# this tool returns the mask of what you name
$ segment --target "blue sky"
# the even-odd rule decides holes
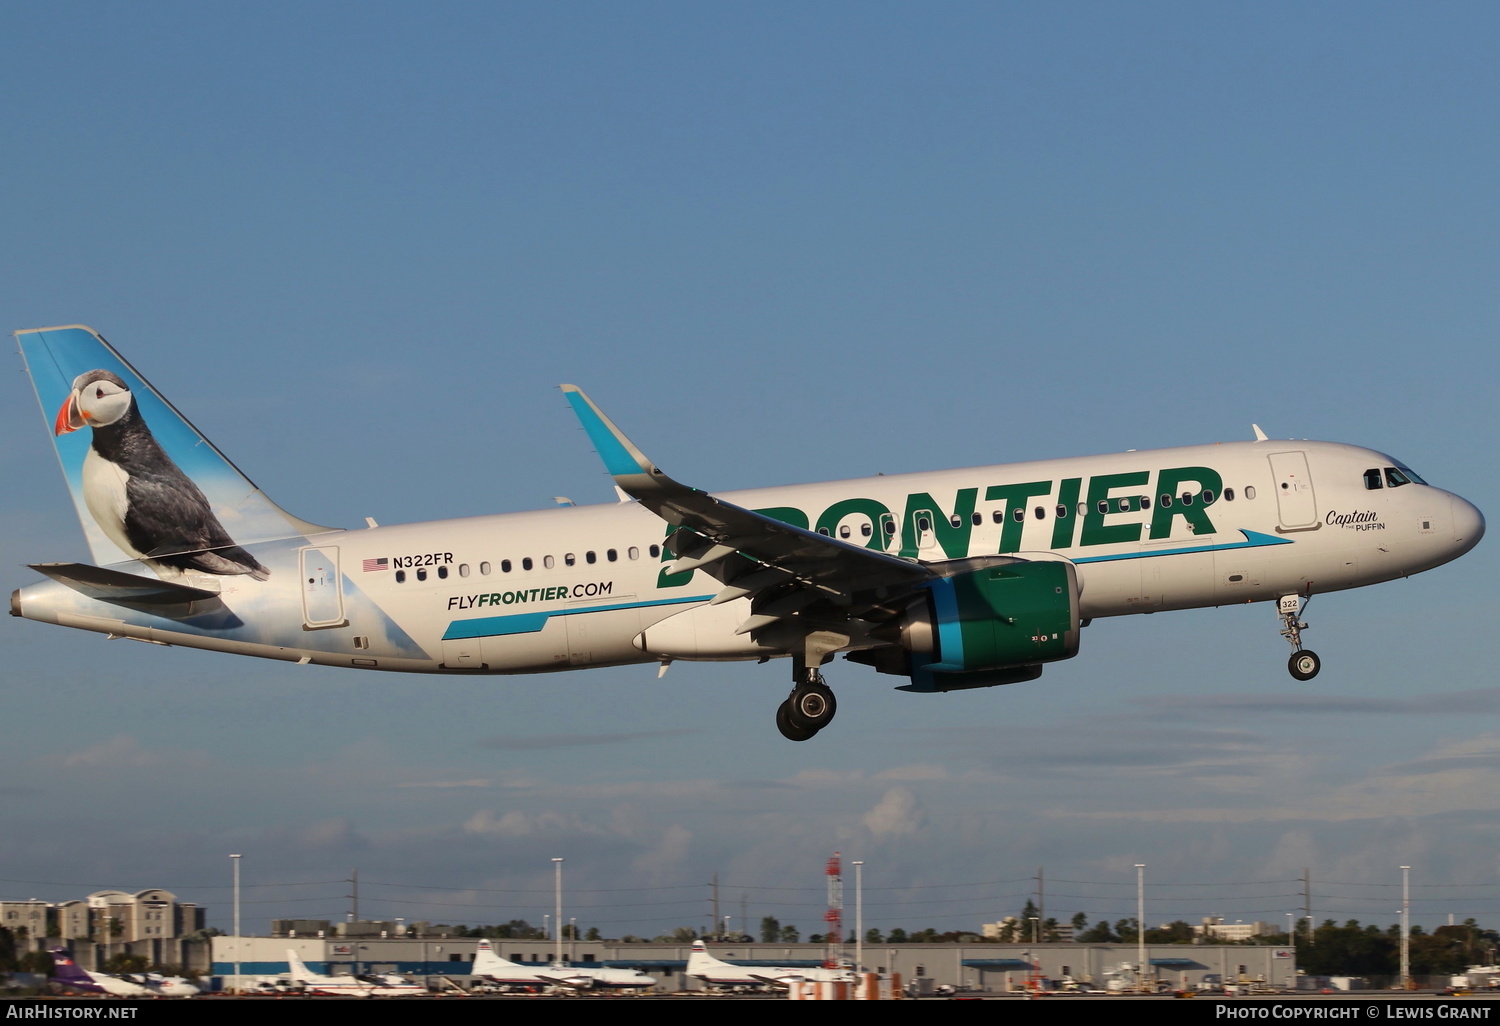
[[[285,508],[318,523],[400,522],[612,499],[608,482],[554,386],[578,382],[672,475],[710,490],[1250,437],[1252,420],[1275,436],[1346,440],[1393,452],[1430,480],[1495,513],[1497,259],[1496,8],[1482,4],[361,4],[12,4],[0,11],[6,160],[0,168],[0,301],[10,328],[91,324]],[[712,873],[728,912],[818,926],[824,857],[864,858],[875,926],[969,928],[1020,907],[1037,866],[1062,881],[1048,911],[1133,915],[1134,863],[1149,864],[1152,920],[1213,914],[1280,921],[1308,868],[1318,915],[1392,921],[1399,865],[1412,865],[1419,919],[1500,918],[1500,728],[1493,543],[1429,575],[1313,602],[1310,639],[1326,667],[1312,684],[1292,682],[1268,607],[1209,610],[1095,623],[1079,657],[1030,684],[951,696],[900,695],[869,669],[838,663],[839,723],[810,745],[785,743],[769,722],[787,684],[782,664],[646,667],[473,681],[344,673],[124,643],[5,617],[0,670],[0,896],[66,898],[96,887],[172,887],[227,926],[227,853],[243,852],[259,915],[340,915],[349,868],[361,867],[363,913],[468,922],[540,917],[550,901],[550,857],[565,856],[580,919],[613,935],[703,924]],[[0,382],[0,587],[36,580],[24,563],[87,555],[20,361]]]

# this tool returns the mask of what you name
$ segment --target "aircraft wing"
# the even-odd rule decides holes
[[[725,586],[709,603],[716,604],[743,597],[752,598],[754,613],[736,632],[747,633],[798,613],[806,613],[815,627],[820,603],[839,620],[862,613],[939,575],[922,564],[791,525],[676,482],[653,464],[578,387],[564,384],[562,390],[619,488],[676,528],[666,543],[677,559],[664,568],[669,574],[701,569]]]

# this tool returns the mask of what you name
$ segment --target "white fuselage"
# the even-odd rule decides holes
[[[1260,440],[722,493],[719,498],[858,546],[925,562],[1003,553],[1075,563],[1083,619],[1266,600],[1360,587],[1428,570],[1463,554],[1483,535],[1484,519],[1468,501],[1423,483],[1388,485],[1391,457],[1362,447],[1322,442]],[[666,573],[665,523],[635,501],[328,533],[251,547],[260,560],[278,568],[266,582],[239,576],[212,579],[223,606],[215,616],[166,618],[87,598],[50,581],[21,591],[12,605],[23,616],[148,640],[329,665],[395,671],[521,673],[676,659],[754,659],[788,654],[734,629],[749,613],[748,599],[707,606],[721,586],[704,572]],[[186,584],[205,583],[205,575],[187,574]]]

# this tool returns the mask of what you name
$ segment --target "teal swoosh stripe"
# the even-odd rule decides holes
[[[712,594],[606,605],[457,620],[450,622],[442,640],[458,640],[538,632],[544,629],[549,618],[590,613],[708,601]]]
[[[1184,554],[1229,550],[1289,544],[1294,544],[1292,539],[1279,538],[1259,532],[1240,529],[1240,533],[1245,536],[1246,541],[1145,552],[1136,552],[1078,558],[1072,561],[1077,564],[1147,558]]]

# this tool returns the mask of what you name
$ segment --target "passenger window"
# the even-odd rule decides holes
[[[1131,500],[1127,497],[1123,497],[1118,500],[1118,512],[1129,512],[1131,508]]]
[[[978,526],[982,525],[983,517],[981,513],[976,512],[971,515],[971,522],[973,526]]]
[[[1256,497],[1256,490],[1253,485],[1249,486],[1245,486],[1244,491],[1243,489],[1244,497],[1248,500],[1254,500]]]
[[[1364,473],[1364,482],[1367,490],[1377,490],[1383,488],[1382,481],[1381,472],[1379,468],[1368,469]]]
[[[998,524],[1004,522],[1004,510],[995,510],[992,515],[993,521]]]
[[[1181,497],[1181,503],[1185,506],[1191,505],[1193,502],[1193,494],[1185,492]]]
[[[886,514],[882,519],[883,530],[886,536],[893,536],[896,532],[896,524],[894,518]]]
[[[1062,519],[1066,519],[1068,515],[1068,506],[1059,503],[1055,511],[1057,518]]]
[[[652,558],[656,558],[660,556],[661,552],[660,545],[652,544],[648,550],[649,553]]]
[[[547,569],[551,569],[555,567],[555,557],[551,555],[547,555],[543,557],[543,566]]]
[[[829,530],[825,527],[820,527],[817,532],[821,535],[826,536],[830,536]]]
[[[628,558],[632,560],[639,560],[640,554],[638,547],[632,546],[627,549]]]
[[[512,563],[510,559],[506,559],[501,561],[501,569],[503,573],[510,573],[512,570]],[[487,575],[490,571],[490,566],[487,562],[482,565],[482,572]]]
[[[1149,496],[1143,496],[1139,497],[1140,505],[1141,510],[1149,510],[1151,506],[1151,500]]]
[[[403,570],[397,570],[395,573],[395,579],[397,583],[404,583],[406,579],[406,572]]]
[[[1036,519],[1040,520],[1045,518],[1046,512],[1045,507],[1039,506],[1034,509],[1034,515]]]
[[[1087,506],[1086,502],[1079,502],[1076,507],[1078,516],[1083,517],[1087,515]]]
[[[927,517],[918,517],[918,530],[924,532],[931,530],[931,523]]]
[[[533,570],[534,564],[532,557],[524,557],[522,561],[522,569],[528,571]]]
[[[1169,508],[1172,504],[1172,497],[1169,495],[1164,493],[1159,498],[1159,503],[1162,508]]]
[[[586,563],[591,564],[596,563],[597,559],[596,553],[593,551],[587,551],[585,555]]]
[[[416,577],[418,581],[425,581],[427,577],[426,569],[416,569]]]
[[[956,514],[950,517],[950,525],[955,528],[958,528],[962,526],[962,517]]]
[[[1216,494],[1210,489],[1204,491],[1202,494],[1203,504],[1206,505],[1213,503]]]
[[[1226,488],[1223,494],[1224,501],[1234,501],[1235,496],[1233,488]]]
[[[1012,518],[1019,523],[1024,521],[1025,515],[1025,511],[1023,507],[1018,507],[1012,511]]]
[[[870,523],[867,522],[861,525],[861,534],[865,537],[870,537],[873,533],[873,529]]]
[[[618,551],[612,548],[607,550],[606,557],[609,562],[614,562],[618,560]]]
[[[470,569],[469,565],[465,563],[461,563],[458,568],[459,576],[462,578],[467,578],[470,573]]]
[[[446,579],[448,576],[448,571],[446,566],[439,566],[437,569],[437,574],[440,579]]]
[[[845,539],[849,538],[851,535],[851,528],[847,525],[841,525],[839,529],[839,537]]]
[[[479,566],[480,575],[488,576],[491,572],[491,564],[485,560]],[[508,571],[508,561],[502,564]]]
[[[572,553],[566,553],[564,556],[565,565],[570,567],[576,565],[576,556]]]

